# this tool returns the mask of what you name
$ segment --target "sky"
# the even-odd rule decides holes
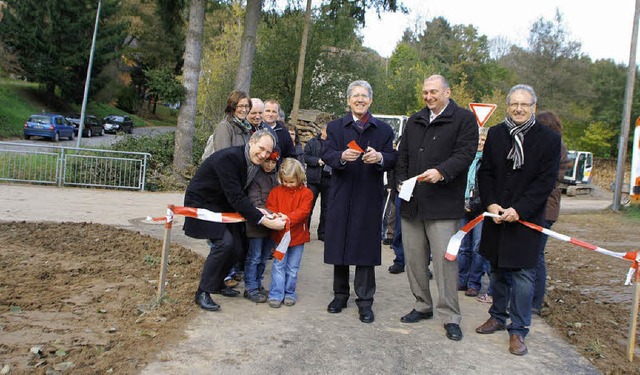
[[[596,2],[585,0],[537,0],[533,1],[491,0],[478,1],[466,0],[401,0],[410,11],[407,15],[382,12],[380,20],[373,9],[367,12],[366,25],[362,32],[364,39],[364,46],[374,49],[383,57],[389,57],[406,28],[415,29],[418,24],[423,31],[422,25],[435,17],[442,16],[452,25],[461,24],[473,24],[481,35],[486,35],[489,39],[499,36],[505,37],[513,43],[524,46],[532,24],[541,17],[549,21],[553,21],[557,8],[562,15],[565,29],[569,34],[569,40],[580,42],[582,46],[581,50],[594,60],[606,58],[621,64],[627,64],[629,59],[635,0],[611,0],[604,2]]]

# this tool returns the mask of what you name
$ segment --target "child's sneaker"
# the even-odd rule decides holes
[[[493,299],[492,296],[486,293],[477,297],[477,301],[479,302],[492,304],[493,303]]]
[[[285,297],[284,300],[284,305],[287,306],[291,306],[295,305],[296,301],[293,298],[289,297]]]
[[[275,308],[280,308],[282,303],[280,300],[268,300],[270,301],[268,303],[270,307]]]

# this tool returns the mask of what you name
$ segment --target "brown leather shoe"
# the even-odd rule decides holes
[[[476,328],[476,332],[480,334],[491,334],[497,331],[504,330],[506,329],[505,325],[499,322],[491,316],[487,321],[480,326]]]
[[[525,339],[521,335],[515,334],[510,334],[510,338],[509,351],[512,354],[520,356],[527,354],[528,352],[527,346],[525,344]]]

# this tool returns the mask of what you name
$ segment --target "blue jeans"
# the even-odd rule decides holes
[[[267,236],[263,238],[249,238],[249,247],[245,263],[245,271],[244,278],[246,290],[251,291],[258,289],[262,286],[262,283],[265,267],[269,257],[273,243]]]
[[[535,268],[522,269],[492,268],[491,273],[491,283],[493,290],[493,304],[489,310],[489,314],[500,323],[505,324],[507,319],[510,318],[510,323],[506,326],[510,334],[518,334],[525,338],[529,331],[528,327],[531,323],[531,311],[536,272]]]
[[[482,277],[485,272],[488,272],[489,264],[487,260],[479,253],[479,247],[481,239],[482,227],[482,221],[464,236],[459,251],[458,256],[459,276],[458,285],[467,288],[473,288],[479,291],[482,286]],[[465,216],[461,221],[461,226],[465,225],[472,220]]]
[[[268,300],[274,300],[281,301],[286,297],[293,299],[295,301],[298,299],[295,291],[296,287],[298,273],[304,248],[304,245],[290,246],[281,261],[273,259],[270,290]]]
[[[542,307],[543,302],[545,293],[546,285],[546,265],[544,251],[548,239],[548,235],[543,235],[542,241],[540,243],[540,249],[537,267],[536,268],[536,276],[533,299],[532,308],[536,309],[539,311]],[[544,226],[545,228],[550,229],[555,222],[555,221],[546,220]]]
[[[404,251],[402,241],[401,221],[400,210],[400,198],[396,193],[395,200],[395,210],[396,218],[392,246],[391,246],[395,254],[395,258],[393,262],[405,266]]]

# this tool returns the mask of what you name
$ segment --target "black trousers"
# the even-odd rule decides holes
[[[317,233],[319,239],[323,239],[325,231],[325,220],[328,204],[328,199],[330,183],[330,175],[327,177],[323,176],[320,183],[308,184],[309,188],[313,193],[312,213],[317,200],[320,195],[322,200],[320,201],[321,207],[319,222],[318,226]],[[311,223],[311,214],[309,217],[309,228]]]
[[[360,307],[372,307],[373,299],[376,289],[375,274],[375,266],[355,266],[354,287],[357,296],[356,301],[356,305]],[[349,289],[349,265],[334,265],[334,278],[333,285],[334,297],[345,301],[348,300],[350,292]]]
[[[228,274],[233,266],[243,254],[243,238],[242,224],[231,224],[226,227],[223,237],[221,239],[211,240],[210,252],[205,261],[199,285],[199,289],[211,293],[218,291],[225,288],[224,279]]]

